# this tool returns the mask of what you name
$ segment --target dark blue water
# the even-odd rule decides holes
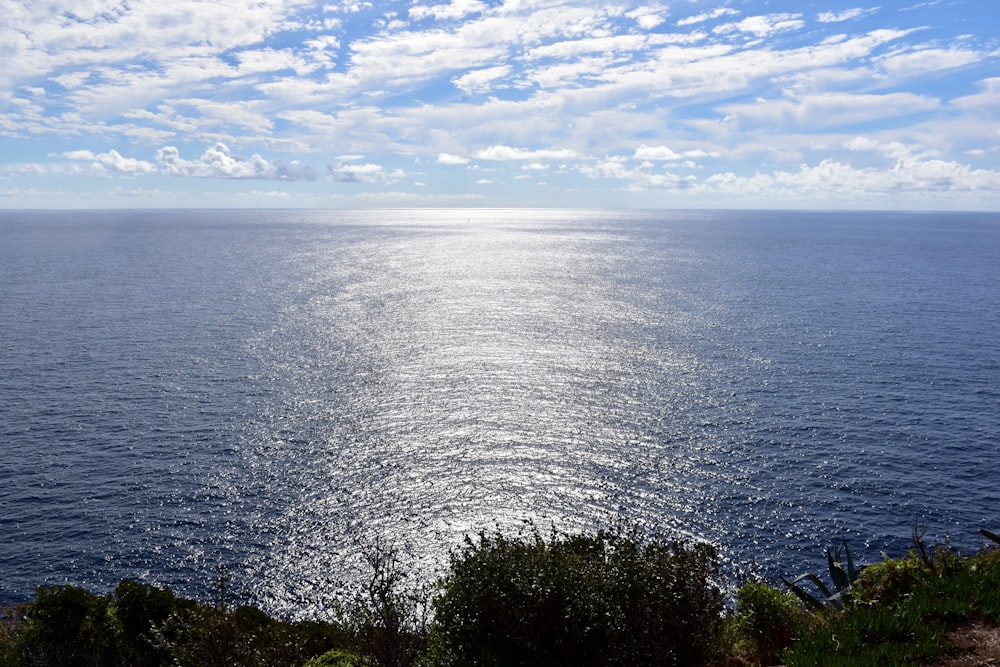
[[[774,575],[823,568],[824,546],[844,536],[863,561],[906,549],[916,521],[929,537],[975,545],[977,528],[1000,529],[1000,215],[988,214],[796,213],[658,213],[478,210],[331,212],[0,212],[0,601],[29,598],[35,586],[70,582],[105,591],[125,576],[173,586],[179,593],[207,598],[220,563],[228,567],[238,596],[278,614],[322,615],[343,584],[358,577],[359,544],[377,537],[394,541],[414,570],[433,577],[465,534],[529,520],[570,530],[595,528],[621,515],[669,534],[712,541],[731,563]]]

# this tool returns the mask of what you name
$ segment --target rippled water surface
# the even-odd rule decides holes
[[[37,585],[68,582],[106,590],[126,576],[167,585],[194,597],[207,597],[218,564],[227,565],[239,597],[281,614],[323,614],[342,583],[358,576],[358,543],[380,537],[394,541],[414,569],[432,577],[465,534],[529,520],[570,530],[596,528],[621,515],[671,534],[710,540],[731,562],[774,574],[820,567],[824,546],[843,536],[867,560],[907,547],[915,520],[933,537],[974,543],[978,527],[1000,528],[1000,219],[996,215],[821,213],[647,213],[513,210],[421,211],[345,212],[0,212],[0,600],[24,599]]]

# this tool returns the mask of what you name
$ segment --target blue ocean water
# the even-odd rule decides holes
[[[283,615],[323,615],[344,585],[359,577],[361,544],[377,538],[393,542],[413,570],[433,577],[466,534],[533,521],[544,528],[591,529],[623,517],[672,535],[711,541],[732,565],[773,576],[824,568],[824,547],[844,537],[862,561],[907,549],[916,522],[933,538],[975,545],[977,528],[1000,529],[1000,218],[997,214],[476,210],[394,211],[172,211],[0,212],[0,602],[29,598],[38,585],[73,583],[104,591],[126,576],[173,587],[182,594],[207,598],[219,565],[226,565],[239,598]]]

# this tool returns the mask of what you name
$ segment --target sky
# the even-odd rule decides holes
[[[1000,7],[995,0],[908,0],[870,4],[776,0],[675,0],[671,2],[562,2],[558,0],[482,0],[361,2],[354,0],[0,0],[0,208],[243,207],[269,208],[474,207],[745,208],[1000,210]]]

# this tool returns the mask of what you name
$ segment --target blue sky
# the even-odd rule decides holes
[[[514,206],[1000,209],[1000,9],[994,0],[906,0],[896,3],[678,0],[660,3],[476,0],[383,2],[274,0],[6,0],[0,32],[0,208],[98,207],[299,207]]]

